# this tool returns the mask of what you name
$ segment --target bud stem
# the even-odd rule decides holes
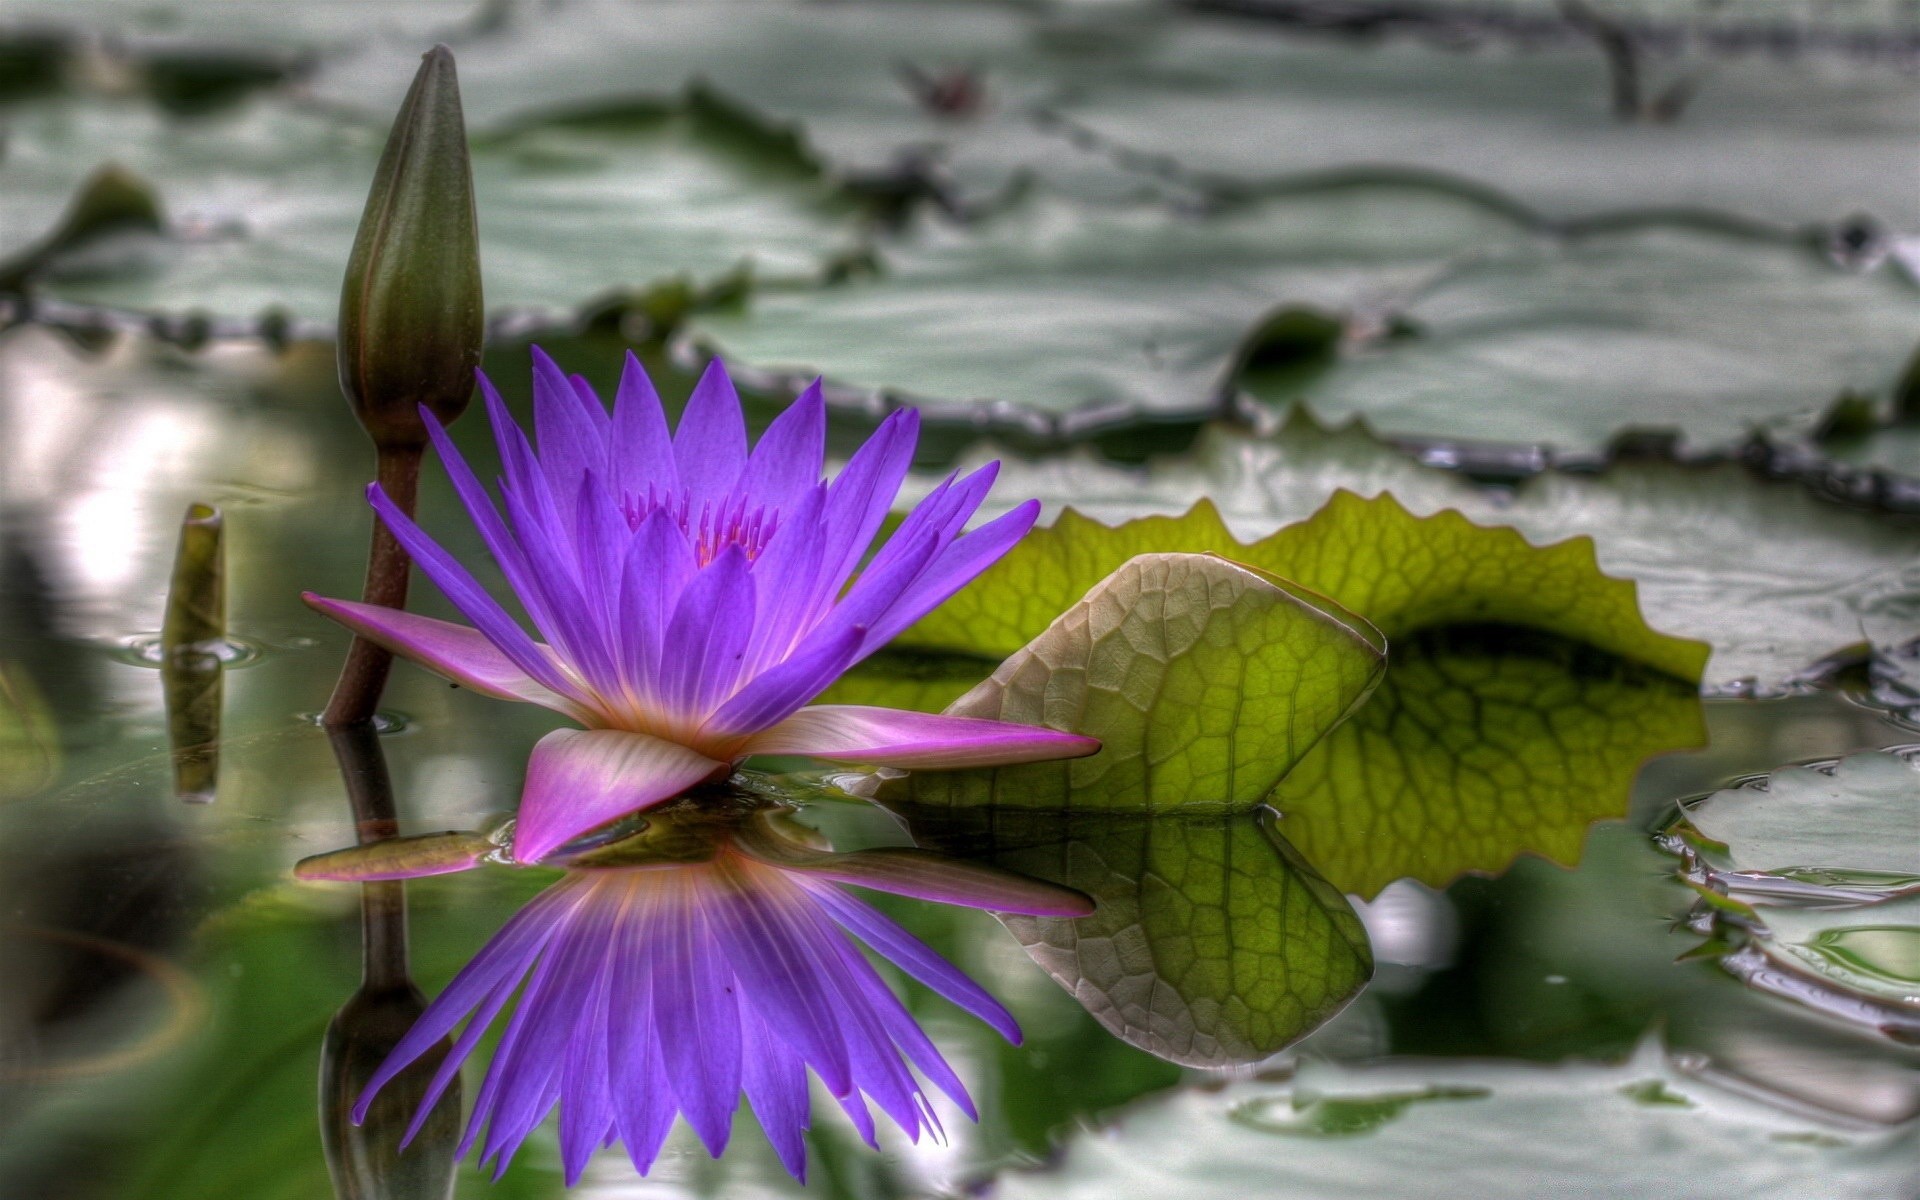
[[[321,722],[329,730],[370,723],[380,700],[393,662],[390,651],[356,636]],[[362,601],[398,609],[406,607],[411,559],[380,520],[374,521]],[[419,445],[387,445],[378,449],[377,477],[383,490],[401,510],[411,516],[415,512],[422,455]]]

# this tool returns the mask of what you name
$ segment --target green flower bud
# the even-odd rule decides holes
[[[338,348],[340,382],[362,424],[380,447],[420,446],[426,439],[416,408],[425,403],[444,423],[458,417],[469,401],[482,348],[484,315],[471,168],[453,55],[443,44],[427,53],[390,132],[360,224],[343,285]]]

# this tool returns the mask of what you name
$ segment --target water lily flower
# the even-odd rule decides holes
[[[427,1087],[406,1137],[411,1140],[516,990],[521,997],[501,1036],[455,1157],[482,1143],[481,1160],[503,1173],[526,1136],[556,1107],[564,1172],[571,1187],[596,1149],[621,1141],[638,1172],[647,1173],[679,1116],[716,1158],[729,1143],[734,1111],[743,1092],[783,1166],[804,1182],[811,1112],[808,1073],[816,1074],[870,1147],[878,1141],[872,1103],[911,1139],[943,1134],[924,1079],[975,1120],[978,1115],[965,1086],[860,948],[861,944],[1018,1044],[1020,1029],[1002,1004],[907,930],[841,886],[844,882],[944,903],[1039,915],[1081,916],[1093,906],[1079,893],[1000,870],[907,848],[837,853],[808,846],[781,827],[793,823],[781,809],[714,808],[684,800],[653,821],[644,835],[568,861],[569,873],[516,914],[430,1005],[371,1078],[353,1113],[361,1121],[379,1090],[467,1021]],[[355,872],[335,854],[315,877],[350,878]],[[393,877],[382,859],[367,865],[378,877]]]
[[[587,727],[553,731],[533,751],[519,809],[514,855],[536,862],[573,838],[714,778],[753,753],[796,755],[882,766],[951,769],[1081,756],[1097,751],[1098,741],[1042,728],[857,705],[809,705],[830,683],[995,562],[1031,527],[1039,507],[1032,501],[971,531],[964,530],[993,482],[998,464],[946,479],[913,509],[861,569],[910,464],[919,427],[913,410],[892,413],[831,482],[822,481],[826,413],[818,381],[780,415],[750,450],[736,390],[718,360],[707,367],[672,434],[647,373],[630,353],[611,414],[589,385],[533,350],[536,453],[484,373],[479,377],[503,464],[504,517],[431,413],[422,413],[430,438],[482,538],[541,638],[537,642],[473,576],[374,485],[368,496],[383,522],[472,626],[307,593],[307,603],[361,635],[483,694],[544,705]]]

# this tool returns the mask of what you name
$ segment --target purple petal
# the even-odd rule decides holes
[[[665,635],[657,687],[661,703],[672,715],[697,720],[706,716],[735,689],[750,634],[754,608],[754,584],[745,552],[737,545],[728,547],[709,565],[700,571],[683,590]]]
[[[940,995],[988,1024],[1016,1045],[1022,1040],[1017,1024],[1005,1008],[984,989],[889,917],[839,890],[835,885],[800,879],[800,883],[843,926],[880,955]]]
[[[746,496],[749,509],[761,506],[785,516],[822,478],[826,430],[826,413],[820,380],[816,380],[771,423],[752,452],[740,489]]]
[[[781,723],[832,683],[852,662],[864,640],[864,630],[857,627],[841,630],[836,636],[818,639],[791,658],[759,674],[740,689],[702,725],[702,734],[721,740],[745,734],[755,734]]]
[[[485,696],[533,703],[584,721],[591,711],[585,703],[541,684],[518,666],[491,641],[474,628],[390,608],[324,597],[308,592],[301,595],[308,606],[367,639]],[[534,643],[535,652],[545,657],[551,653]]]
[[[539,347],[531,347],[533,363],[533,406],[540,465],[544,470],[551,494],[563,505],[562,517],[570,517],[581,479],[588,470],[604,474],[608,467],[606,437],[585,409],[573,383]],[[607,418],[601,410],[599,424],[605,426]]]
[[[809,616],[825,613],[865,553],[882,524],[911,462],[919,429],[918,411],[904,408],[889,415],[832,482],[823,519],[822,565],[809,598]]]
[[[747,439],[740,401],[722,362],[717,358],[711,361],[690,395],[675,432],[673,447],[681,483],[690,495],[693,518],[697,521],[704,505],[717,506],[732,491],[747,463]]]
[[[546,655],[462,565],[423,532],[413,520],[400,510],[376,483],[368,486],[368,500],[395,538],[456,608],[491,642],[522,671],[552,691],[564,695],[574,690]]]
[[[618,671],[611,645],[612,633],[610,617],[590,606],[580,584],[578,561],[572,551],[575,539],[571,530],[563,537],[532,536],[521,539],[532,572],[531,589],[540,599],[540,607],[549,619],[542,628],[562,656],[583,675],[595,692],[604,695],[618,691]],[[510,484],[503,490],[508,510],[518,527],[546,527],[550,518],[535,511],[547,501],[541,497],[530,498]],[[544,494],[545,484],[535,479],[531,491]]]
[[[616,397],[612,436],[614,481],[623,495],[639,500],[647,495],[650,486],[660,495],[675,495],[682,486],[662,403],[643,366],[632,352],[628,352]]]
[[[797,755],[880,766],[927,769],[960,769],[1084,757],[1101,749],[1099,739],[1038,727],[982,718],[940,715],[870,706],[820,705],[804,708],[749,740],[743,753]]]
[[[806,490],[790,509],[783,510],[778,525],[753,567],[757,580],[778,580],[778,586],[755,588],[758,608],[743,674],[751,678],[771,664],[787,657],[805,629],[800,625],[810,609],[815,578],[822,570],[824,535],[823,515],[828,489],[821,483]]]
[[[658,682],[663,674],[663,641],[678,599],[697,570],[693,549],[675,520],[661,509],[651,513],[629,543],[622,571],[619,605],[620,671],[623,684],[642,702],[658,702]]]
[[[422,404],[420,411],[423,423],[454,488],[492,555],[506,577],[509,586],[527,609],[537,627],[545,628],[551,620],[539,606],[540,598],[532,586],[532,574],[523,552],[482,485],[431,410]],[[481,376],[483,389],[491,389],[491,383]],[[498,399],[495,393],[489,405]]]
[[[537,862],[566,842],[610,821],[673,797],[712,776],[725,773],[727,767],[684,746],[647,735],[613,730],[561,730],[546,734],[533,749],[515,827],[514,857],[522,863]]]
[[[598,473],[589,470],[580,482],[576,510],[576,550],[583,598],[602,628],[611,632],[610,642],[618,642],[620,633],[618,608],[623,566],[631,534],[625,519]]]
[[[861,657],[871,654],[954,594],[1008,552],[1030,530],[1041,508],[1034,499],[952,542],[898,598],[883,616],[871,622]]]

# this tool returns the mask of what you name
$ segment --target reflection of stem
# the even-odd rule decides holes
[[[329,738],[341,770],[356,825],[356,840],[363,845],[392,838],[398,834],[397,814],[390,774],[372,724],[362,723],[330,731]],[[387,881],[362,884],[363,989],[406,986],[408,979],[407,911],[404,881]]]
[[[400,1141],[446,1051],[446,1039],[389,1083],[371,1103],[363,1124],[352,1121],[352,1109],[370,1078],[424,1011],[425,999],[409,978],[407,908],[404,881],[362,883],[362,983],[331,1021],[322,1044],[319,1115],[323,1147],[337,1200],[445,1200],[452,1192],[461,1105],[458,1079],[451,1084],[409,1150]],[[329,731],[355,820],[357,841],[364,845],[394,838],[398,831],[396,804],[387,764],[373,725],[364,721]]]
[[[336,688],[322,718],[324,726],[335,729],[371,722],[393,663],[390,652],[362,638],[355,637]],[[405,608],[411,559],[383,523],[376,519],[373,527],[362,601],[393,608]],[[422,451],[420,446],[382,446],[378,452],[377,478],[384,492],[404,512],[411,515],[415,512]]]

